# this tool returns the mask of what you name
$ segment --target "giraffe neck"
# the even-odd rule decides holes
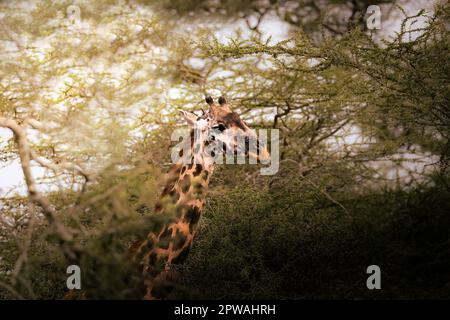
[[[139,260],[143,269],[146,289],[145,299],[163,299],[171,290],[170,281],[173,275],[170,269],[171,264],[178,264],[183,262],[187,257],[194,238],[205,201],[209,180],[213,171],[214,167],[200,155],[193,155],[190,164],[177,164],[172,167],[167,176],[165,187],[155,207],[156,213],[175,215],[175,219],[170,223],[166,224],[158,233],[150,232],[138,249],[136,256]]]

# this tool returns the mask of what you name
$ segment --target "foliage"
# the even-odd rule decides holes
[[[204,225],[194,250],[183,271],[185,278],[175,297],[226,299],[384,299],[445,298],[449,293],[450,277],[446,269],[450,259],[448,243],[449,207],[448,181],[442,181],[439,187],[419,188],[413,192],[393,191],[386,190],[367,195],[339,199],[351,214],[347,214],[303,180],[298,180],[288,187],[259,189],[250,184],[230,189],[213,198],[205,215]],[[379,265],[382,271],[382,290],[368,291],[365,284],[367,278],[366,267],[373,264]]]
[[[296,298],[446,298],[450,289],[448,236],[449,218],[449,61],[449,3],[436,4],[432,12],[403,17],[400,32],[391,39],[364,29],[363,16],[368,4],[381,4],[385,13],[396,9],[390,1],[303,1],[298,6],[296,1],[77,1],[82,17],[77,24],[67,18],[67,9],[73,1],[42,1],[26,5],[17,2],[1,3],[0,116],[15,120],[27,133],[35,166],[48,172],[38,183],[52,186],[51,192],[41,193],[50,200],[57,217],[70,235],[70,240],[59,239],[53,222],[44,220],[45,210],[19,194],[0,199],[0,298],[62,298],[65,294],[66,267],[70,264],[81,265],[84,297],[96,299],[139,298],[140,274],[126,252],[131,243],[175,217],[171,214],[162,217],[152,213],[169,160],[172,130],[179,125],[178,109],[200,110],[205,94],[226,94],[236,112],[254,128],[280,129],[280,170],[275,176],[263,177],[255,166],[221,166],[215,170],[199,232],[186,264],[178,267],[182,276],[171,298]],[[288,39],[274,40],[261,31],[261,23],[272,16],[289,25]],[[381,291],[367,291],[365,267],[380,264],[383,276]],[[1,162],[17,161],[19,152],[12,136],[0,136]],[[244,23],[245,27],[226,39],[220,34],[231,22]],[[422,26],[410,22],[422,18]]]

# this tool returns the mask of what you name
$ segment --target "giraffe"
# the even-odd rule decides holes
[[[155,206],[155,212],[161,214],[174,212],[176,217],[172,222],[164,225],[158,233],[150,232],[146,239],[137,242],[131,248],[133,259],[137,259],[144,277],[145,299],[151,300],[158,299],[164,299],[170,292],[176,275],[171,266],[182,263],[187,257],[197,230],[198,224],[205,202],[209,181],[214,170],[216,157],[230,150],[234,150],[234,156],[239,150],[235,136],[243,137],[247,147],[243,149],[246,156],[253,157],[256,161],[269,159],[269,154],[266,147],[258,140],[254,131],[250,129],[237,113],[232,112],[226,99],[222,95],[218,100],[218,104],[209,96],[205,99],[210,108],[207,112],[203,111],[201,117],[186,111],[181,111],[182,116],[190,127],[190,139],[188,148],[190,152],[183,154],[184,149],[179,152],[182,162],[174,164],[167,174],[165,186],[160,197]],[[252,140],[254,149],[249,147]]]

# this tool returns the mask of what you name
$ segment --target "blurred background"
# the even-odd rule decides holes
[[[228,97],[232,108],[253,128],[280,129],[280,171],[274,176],[260,176],[258,166],[234,165],[218,167],[211,181],[207,205],[201,220],[199,233],[186,263],[178,267],[182,276],[171,298],[246,299],[358,299],[445,298],[450,292],[450,196],[449,181],[450,139],[449,24],[450,6],[448,1],[330,0],[239,1],[229,0],[97,1],[0,1],[0,117],[16,121],[24,131],[30,145],[31,171],[40,195],[49,201],[49,210],[30,201],[13,132],[0,127],[0,298],[61,299],[66,292],[66,267],[72,263],[81,265],[83,284],[93,298],[135,298],[132,288],[140,277],[124,254],[129,244],[172,218],[155,216],[151,210],[160,192],[162,177],[170,166],[171,132],[184,125],[178,110],[201,111],[205,95]],[[382,290],[368,290],[366,268],[375,263],[382,270]],[[368,6],[377,4],[381,11],[381,28],[369,31],[366,23]],[[50,211],[57,220],[48,219]]]

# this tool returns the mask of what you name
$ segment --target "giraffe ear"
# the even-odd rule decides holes
[[[194,125],[197,120],[198,116],[193,113],[182,110],[180,110],[181,115],[186,121],[189,125]]]

